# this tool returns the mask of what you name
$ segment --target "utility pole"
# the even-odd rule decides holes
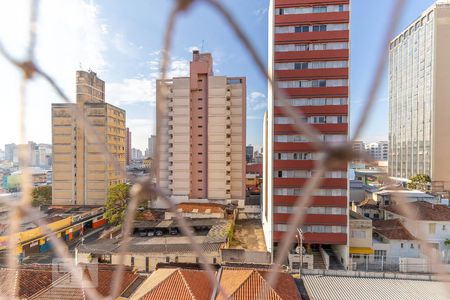
[[[299,258],[300,262],[299,267],[299,276],[301,279],[301,273],[303,262],[303,238],[304,240],[303,231],[299,228],[297,228],[298,233],[297,238],[299,246]]]

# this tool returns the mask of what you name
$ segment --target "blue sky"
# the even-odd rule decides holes
[[[74,73],[80,66],[84,69],[93,68],[107,83],[106,100],[127,110],[127,122],[133,133],[133,146],[145,150],[147,138],[154,129],[154,81],[157,77],[165,23],[173,1],[163,0],[135,0],[131,1],[113,0],[47,0],[42,3],[40,11],[42,21],[39,25],[37,57],[39,64],[57,78],[62,87],[70,96],[74,97]],[[247,143],[258,146],[262,145],[262,119],[266,106],[267,83],[221,17],[203,4],[197,4],[189,12],[182,15],[177,23],[171,56],[172,60],[170,74],[174,76],[187,75],[191,51],[194,47],[213,53],[215,75],[246,76],[248,96]],[[393,0],[354,0],[352,9],[351,90],[351,126],[356,123],[376,64],[381,42],[391,9]],[[222,2],[229,8],[251,40],[264,62],[267,63],[267,12],[268,0],[227,0]],[[42,118],[27,117],[28,130],[27,139],[39,142],[51,142],[50,103],[61,101],[41,80],[34,80],[29,89],[29,108]],[[16,18],[14,13],[27,11],[26,0],[19,0],[0,5],[0,38],[13,53],[23,53],[26,40],[26,18]],[[387,81],[385,80],[377,98],[377,102],[362,138],[369,141],[387,138],[388,124],[388,98]],[[5,98],[17,99],[17,90],[20,74],[0,58],[0,80],[5,79]],[[399,32],[431,4],[433,0],[409,0],[401,21]],[[1,100],[0,105],[0,127],[16,125],[17,103]],[[17,130],[13,128],[0,134],[0,145],[11,142],[18,142]]]

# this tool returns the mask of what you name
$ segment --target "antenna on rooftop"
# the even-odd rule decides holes
[[[201,51],[201,53],[203,53],[204,47],[204,40],[202,40]]]

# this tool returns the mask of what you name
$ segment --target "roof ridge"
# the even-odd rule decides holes
[[[169,276],[165,277],[164,280],[162,280],[155,285],[152,289],[144,294],[144,295],[147,294],[152,291],[158,287],[174,274],[176,273],[176,269],[172,269],[172,271]],[[151,275],[148,277],[147,277],[148,279]],[[161,270],[160,268],[159,270]]]
[[[251,269],[250,270],[246,269],[251,272],[249,274],[242,282],[233,292],[228,295],[231,300],[232,298],[232,297],[239,289],[240,291],[240,289],[244,284],[248,282],[252,275],[256,272],[258,271]]]
[[[270,285],[269,285],[267,281],[258,270],[254,270],[252,271],[256,272],[261,279],[269,289],[268,288],[269,293],[271,289],[274,293],[279,299],[280,300],[284,300],[281,297],[274,288]],[[268,272],[270,272],[269,270]]]
[[[196,298],[192,290],[185,277],[184,276],[183,271],[182,273],[181,268],[177,268],[177,270],[181,277],[190,295],[191,295],[192,299],[196,299]]]
[[[228,299],[229,297],[231,300],[231,296],[233,296],[246,281],[247,283],[247,281],[250,277],[251,276],[252,276],[254,270],[247,270],[245,271],[250,271],[250,274],[248,274],[247,278],[244,279],[240,285],[238,285],[238,287],[228,295]],[[223,278],[219,279],[222,280],[222,279]]]

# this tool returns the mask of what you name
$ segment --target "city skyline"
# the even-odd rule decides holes
[[[159,75],[158,69],[164,24],[171,3],[160,1],[157,12],[152,12],[150,4],[138,0],[132,8],[119,3],[107,3],[102,0],[89,2],[78,0],[69,3],[45,2],[41,7],[43,24],[38,28],[42,38],[37,46],[38,63],[55,77],[69,96],[74,99],[73,75],[77,69],[92,69],[107,81],[106,96],[112,104],[122,106],[127,112],[127,123],[133,133],[133,147],[145,150],[148,138],[155,132],[155,83]],[[223,22],[204,5],[197,5],[195,10],[182,17],[176,31],[169,76],[187,76],[190,51],[195,48],[212,53],[216,59],[214,68],[215,74],[243,75],[248,78],[248,100],[247,127],[248,143],[260,148],[262,144],[263,116],[266,106],[267,84],[247,55],[237,55],[243,48]],[[351,60],[350,124],[354,125],[364,102],[365,93],[376,63],[386,21],[378,19],[376,15],[389,13],[392,1],[385,0],[374,3],[352,3]],[[263,61],[267,62],[267,16],[268,0],[256,0],[251,3],[238,3],[234,0],[224,4],[231,10],[250,38]],[[42,80],[37,80],[30,85],[28,94],[30,110],[42,116],[37,120],[27,116],[27,140],[38,140],[48,144],[51,140],[50,103],[61,100]],[[1,26],[0,33],[7,48],[19,56],[23,51],[26,40],[26,18],[16,19],[11,10],[28,11],[24,1],[17,1],[16,5],[0,13],[0,24],[6,21],[17,29],[13,35],[8,30],[11,26]],[[388,124],[387,72],[374,109],[374,113],[360,139],[367,141],[387,140]],[[6,84],[4,99],[16,99],[20,73],[0,57],[0,77]],[[433,1],[408,1],[397,34],[421,14]],[[1,101],[0,106],[0,126],[5,127],[17,124],[18,102]],[[0,145],[8,143],[19,143],[18,125],[0,136]],[[121,13],[125,15],[135,14],[133,23],[122,18]],[[143,28],[154,28],[152,37],[142,33]],[[198,31],[195,38],[188,34],[192,27]],[[372,39],[366,39],[366,30],[371,27]],[[207,29],[200,25],[205,21],[211,24]],[[66,28],[71,34],[66,35],[62,28]],[[373,14],[362,13],[370,10]],[[146,18],[149,13],[153,18]],[[55,36],[62,37],[59,41]]]

